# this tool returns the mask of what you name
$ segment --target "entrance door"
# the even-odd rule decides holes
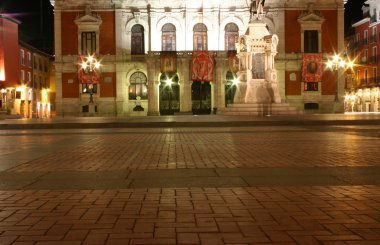
[[[210,82],[193,82],[192,87],[192,110],[193,114],[197,115],[204,114],[210,114],[211,112],[211,86]]]
[[[171,77],[166,75],[162,75],[160,80],[159,93],[159,103],[160,115],[174,115],[175,112],[179,112],[180,110],[180,90],[179,86],[178,81],[179,80],[177,75],[175,75]],[[170,77],[170,79],[167,78]]]
[[[236,86],[231,81],[227,81],[226,85],[225,86],[225,106],[227,107],[228,104],[233,104],[234,96],[236,92]]]

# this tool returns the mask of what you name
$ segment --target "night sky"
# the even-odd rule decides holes
[[[53,40],[54,34],[53,13],[53,9],[49,0],[0,0],[0,8],[13,17],[22,21],[20,28],[20,39],[48,53],[53,54],[54,41]],[[348,0],[348,1],[345,7],[345,28],[347,32],[351,24],[361,19],[362,17],[362,12],[361,8],[363,5],[365,0]]]
[[[53,39],[54,35],[54,25],[53,8],[51,5],[49,0],[0,0],[0,8],[4,10],[4,12],[10,15],[14,18],[19,20],[22,22],[19,28],[19,36],[21,40],[28,43],[37,48],[50,54],[53,54],[54,50],[54,43]]]

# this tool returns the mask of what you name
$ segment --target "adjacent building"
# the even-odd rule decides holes
[[[346,76],[345,112],[380,112],[379,102],[380,76],[379,78],[380,60],[380,2],[375,0],[368,0],[362,8],[363,14],[363,18],[351,26],[354,28],[354,35],[347,37],[348,56],[355,61],[356,65],[352,71],[347,71]]]
[[[236,75],[236,50],[235,45],[239,36],[245,34],[250,18],[250,1],[242,0],[173,0],[99,0],[95,1],[75,0],[51,0],[55,15],[56,110],[58,115],[70,115],[77,116],[93,114],[101,116],[150,115],[161,115],[179,113],[207,114],[220,111],[233,101],[234,91],[233,81],[240,79]],[[343,111],[344,77],[335,75],[334,71],[321,68],[326,60],[336,52],[344,49],[344,1],[326,0],[300,1],[266,0],[264,9],[266,13],[264,20],[270,33],[279,36],[278,54],[275,61],[281,99],[306,112],[334,112]],[[91,69],[80,64],[90,56],[100,62],[100,68]],[[320,68],[308,67],[310,63]]]
[[[5,14],[0,14],[0,90],[0,99],[1,111],[11,114],[29,118],[34,117],[50,117],[52,105],[54,104],[54,96],[54,92],[50,88],[50,73],[53,57],[19,40],[18,29],[19,21]]]

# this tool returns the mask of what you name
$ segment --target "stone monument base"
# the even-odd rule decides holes
[[[218,114],[227,115],[248,115],[257,116],[278,115],[295,115],[300,113],[296,109],[296,107],[291,106],[287,103],[235,103],[229,105],[225,108],[221,110]]]

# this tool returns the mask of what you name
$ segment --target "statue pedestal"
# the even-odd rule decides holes
[[[297,109],[286,103],[281,103],[281,99],[277,82],[277,72],[275,68],[275,57],[277,53],[278,37],[270,34],[266,27],[266,23],[259,18],[257,18],[249,23],[248,27],[247,34],[239,37],[239,41],[236,45],[237,49],[237,56],[239,59],[239,71],[236,73],[240,81],[237,87],[234,99],[234,103],[218,113],[230,115],[255,115],[259,116],[268,115],[276,115],[297,114]]]

